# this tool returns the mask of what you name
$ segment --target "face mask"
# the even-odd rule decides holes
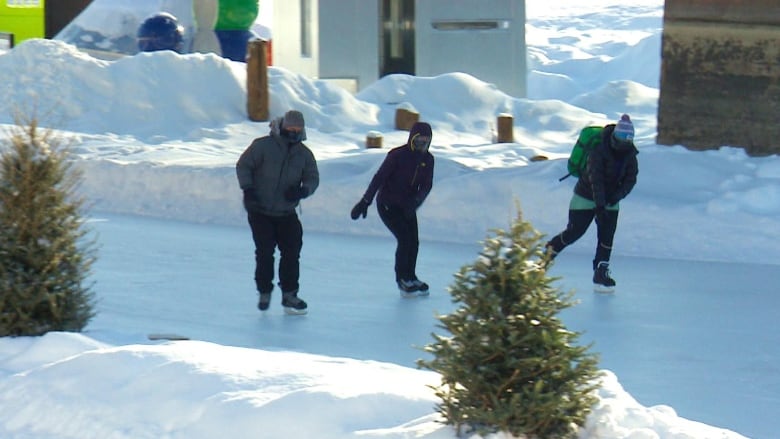
[[[296,143],[301,142],[303,135],[303,131],[294,131],[283,129],[281,129],[280,132],[281,137],[285,138],[288,142],[292,144]]]
[[[630,139],[622,139],[612,135],[611,144],[612,148],[618,151],[625,151],[630,150],[633,145],[633,141]]]
[[[412,142],[414,151],[425,153],[428,149],[430,145],[430,138],[428,137],[416,136]]]

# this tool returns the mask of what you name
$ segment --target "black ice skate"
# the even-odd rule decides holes
[[[258,309],[262,311],[266,311],[269,307],[271,299],[271,293],[260,293],[259,297],[258,308]]]
[[[603,261],[598,263],[593,275],[594,291],[602,293],[610,293],[614,292],[616,281],[610,277],[609,262]]]
[[[404,280],[402,279],[397,282],[399,289],[401,297],[406,298],[411,298],[425,296],[429,295],[429,288],[427,284],[417,279],[411,280]]]
[[[302,315],[307,313],[307,303],[301,299],[297,297],[297,292],[293,292],[291,293],[283,293],[282,304],[285,314],[296,315]]]
[[[415,277],[416,278],[412,281],[418,288],[418,292],[423,292],[427,293],[429,289],[429,285],[426,283],[420,280]]]

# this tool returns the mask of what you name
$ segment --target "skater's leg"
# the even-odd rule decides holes
[[[613,239],[617,224],[618,213],[618,209],[608,209],[600,221],[597,218],[598,237],[598,241],[593,262],[594,274],[593,276],[594,290],[598,292],[613,292],[616,284],[615,280],[611,276],[609,266],[609,262],[612,250]]]
[[[274,264],[274,254],[276,242],[276,236],[275,227],[270,217],[259,214],[251,214],[248,219],[250,226],[255,247],[255,281],[257,290],[261,293],[270,293],[273,288]]]
[[[300,261],[300,255],[303,243],[302,240],[303,233],[302,226],[296,213],[291,215],[282,217],[276,219],[277,225],[277,241],[280,252],[279,277],[280,281],[280,287],[284,293],[296,293],[299,289]]]
[[[598,241],[593,262],[594,271],[600,262],[609,262],[612,250],[614,236],[616,231],[619,211],[616,209],[607,209],[602,221],[597,221],[597,233]]]
[[[406,218],[407,228],[408,232],[405,239],[406,241],[405,247],[407,254],[407,262],[409,276],[411,276],[407,279],[413,281],[413,288],[419,290],[417,295],[426,295],[429,289],[429,285],[418,278],[416,268],[419,251],[419,233],[418,220],[415,212],[411,217]]]
[[[405,218],[403,211],[399,208],[394,206],[378,205],[378,210],[380,218],[396,239],[397,243],[395,255],[395,271],[396,281],[405,280],[410,280],[414,274],[410,269],[410,255],[413,255],[415,262],[418,247],[417,236],[417,228],[416,215],[413,222]],[[411,226],[414,226],[414,230],[411,230]]]
[[[551,239],[546,245],[549,248],[553,251],[553,256],[561,251],[566,247],[575,242],[585,234],[594,217],[594,209],[569,209],[568,223],[566,229]]]
[[[419,280],[416,275],[416,265],[419,249],[419,243],[418,220],[415,212],[405,212],[400,208],[389,206],[378,206],[379,216],[394,236],[397,242],[395,257],[395,275],[402,297],[416,297],[428,295],[429,286],[424,282]]]
[[[416,279],[416,267],[419,250],[419,235],[418,222],[416,213],[412,213],[410,217],[405,217],[405,231],[403,248],[404,246],[405,258],[406,272],[412,280]]]

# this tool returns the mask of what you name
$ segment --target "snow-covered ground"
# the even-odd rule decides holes
[[[751,158],[735,147],[699,153],[655,144],[663,1],[595,0],[573,6],[561,0],[528,2],[529,98],[514,98],[468,75],[453,73],[431,78],[388,76],[354,96],[334,86],[278,68],[270,68],[272,115],[294,108],[304,112],[310,146],[318,159],[322,182],[319,190],[302,204],[301,216],[307,234],[340,234],[355,250],[356,242],[386,241],[385,250],[366,252],[366,263],[387,267],[393,249],[386,230],[372,210],[368,219],[353,223],[347,216],[387,151],[363,148],[368,131],[381,131],[386,147],[404,143],[407,133],[392,129],[395,107],[411,104],[434,129],[432,152],[436,157],[435,189],[419,212],[423,239],[461,249],[443,262],[448,267],[472,262],[465,254],[494,227],[507,227],[518,199],[525,215],[543,233],[554,234],[564,227],[573,178],[559,183],[576,132],[586,124],[614,122],[623,112],[630,113],[636,125],[640,170],[638,186],[622,205],[614,260],[641,258],[780,265],[780,157]],[[306,351],[309,342],[295,341],[296,328],[316,318],[257,317],[249,268],[245,269],[247,319],[243,331],[263,331],[264,324],[277,337],[231,347],[240,328],[211,326],[209,341],[150,343],[137,333],[112,332],[100,315],[85,333],[0,340],[0,436],[9,438],[308,437],[452,437],[453,431],[434,422],[434,396],[424,385],[437,382],[434,374],[409,368],[414,346],[395,359],[372,361],[348,350],[332,357]],[[245,225],[234,169],[236,159],[253,138],[267,133],[267,125],[245,119],[245,66],[210,55],[143,54],[110,62],[97,60],[58,42],[33,39],[0,56],[0,123],[11,124],[14,113],[36,114],[42,123],[71,140],[86,177],[82,189],[92,203],[95,221],[121,213],[206,224],[192,232],[220,235],[222,228]],[[144,254],[143,234],[123,250],[127,266],[96,273],[99,310],[117,321],[117,327],[147,331],[144,303],[174,310],[187,291],[170,290],[170,278],[187,277],[181,288],[191,288],[198,278],[212,279],[235,274],[216,270],[184,275],[187,260],[228,255],[247,268],[251,263],[248,234],[243,247],[217,240],[196,255]],[[600,404],[580,438],[736,438],[742,435],[677,417],[667,405],[642,406],[621,388],[618,374],[606,373]],[[343,249],[327,240],[312,250],[305,241],[303,278],[336,298],[358,298],[361,289],[317,282],[317,276],[331,267],[306,265],[307,252],[338,255]],[[358,315],[339,329],[381,342],[393,328],[375,326],[358,299],[330,314]],[[413,313],[417,302],[390,305],[404,331],[428,331],[435,322],[431,314]],[[197,296],[203,311],[182,321],[187,328],[224,311],[219,293]],[[516,144],[493,144],[497,114],[514,115]],[[566,252],[583,261],[580,274],[587,280],[593,231]],[[771,437],[773,419],[747,424],[752,437]],[[761,379],[777,387],[777,365],[760,361]],[[768,321],[766,350],[775,350],[780,332],[776,322]],[[755,400],[756,411],[780,409],[777,396]],[[137,285],[125,298],[127,306],[110,307],[118,290]],[[384,272],[372,270],[356,283],[382,284]],[[447,280],[440,277],[434,291],[444,298]],[[619,281],[655,283],[651,275]],[[96,224],[104,233],[123,234],[123,230]],[[143,272],[152,256],[160,270]],[[422,271],[438,262],[420,257]],[[628,292],[613,297],[617,301],[633,300]],[[166,291],[154,291],[154,285],[166,283]],[[538,154],[552,160],[530,162]],[[728,319],[728,315],[712,315],[711,320]]]

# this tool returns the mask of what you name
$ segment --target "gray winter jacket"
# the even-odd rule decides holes
[[[282,216],[294,213],[298,202],[285,199],[284,193],[291,187],[303,187],[306,191],[306,197],[312,195],[319,185],[319,174],[315,158],[310,149],[301,142],[290,144],[280,136],[277,128],[272,123],[272,129],[270,135],[255,139],[240,157],[236,165],[237,179],[242,190],[249,189],[253,191],[258,201],[261,213],[272,216]]]

